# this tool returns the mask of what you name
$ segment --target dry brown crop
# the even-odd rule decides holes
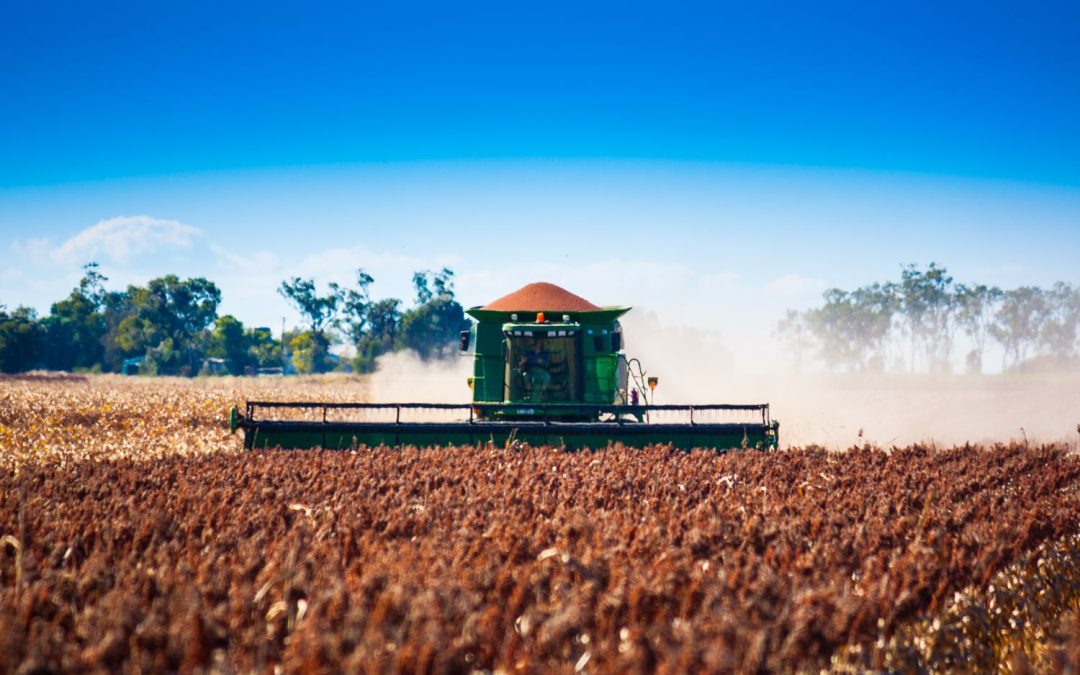
[[[180,382],[92,378],[84,382],[1,382],[0,395],[0,671],[47,669],[251,670],[462,671],[665,672],[793,670],[826,667],[841,648],[863,668],[884,665],[889,655],[874,649],[927,618],[953,612],[957,594],[976,593],[1075,535],[1080,517],[1080,461],[1061,448],[1012,445],[983,448],[757,452],[727,454],[623,449],[571,454],[540,447],[514,451],[491,448],[404,449],[351,452],[244,452],[223,427],[224,411],[233,401],[275,393],[274,385],[240,380]],[[1059,552],[1055,568],[1042,567],[1065,613],[1080,600],[1071,554]],[[280,398],[359,398],[357,382],[287,384]],[[1064,619],[1053,664],[1075,659],[1076,618]]]

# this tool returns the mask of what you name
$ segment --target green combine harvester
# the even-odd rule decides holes
[[[655,405],[649,403],[659,380],[647,377],[638,359],[626,357],[620,318],[630,307],[599,307],[557,286],[536,282],[489,304],[466,311],[476,322],[459,337],[462,352],[474,351],[471,404],[278,402],[248,401],[243,412],[234,407],[229,418],[232,431],[243,430],[245,448],[315,448],[338,449],[401,445],[430,446],[492,444],[503,447],[520,443],[564,447],[568,449],[601,448],[613,443],[636,447],[666,443],[678,448],[764,449],[777,448],[779,423],[770,419],[769,404]]]

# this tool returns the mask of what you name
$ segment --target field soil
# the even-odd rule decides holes
[[[246,398],[357,400],[366,397],[363,383],[349,379],[278,382],[233,379],[184,381],[102,378],[0,381],[0,672],[153,670],[206,671],[249,670],[403,672],[534,671],[583,672],[753,672],[828,668],[838,653],[862,653],[861,667],[880,667],[887,656],[874,649],[914,624],[945,611],[961,594],[979,594],[1012,569],[1043,565],[1040,552],[1076,537],[1080,513],[1080,458],[1063,446],[1014,444],[955,447],[853,448],[841,453],[809,448],[767,453],[675,452],[662,447],[566,453],[550,448],[463,448],[245,452],[224,426],[226,409]],[[1078,580],[1061,571],[1054,581],[1062,615],[1051,617],[1061,631],[1044,642],[1051,654],[1023,656],[1048,667],[1075,668]],[[991,636],[960,636],[957,649],[975,650],[1002,640]],[[991,653],[1014,664],[1018,650]]]

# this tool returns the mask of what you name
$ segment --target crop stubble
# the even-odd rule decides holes
[[[473,669],[627,671],[763,670],[817,667],[843,645],[868,645],[944,608],[959,590],[985,587],[995,576],[1046,544],[1074,534],[1080,514],[1080,461],[1056,447],[854,449],[843,454],[809,450],[764,454],[679,453],[660,448],[569,454],[549,449],[474,449],[246,453],[221,428],[222,411],[251,384],[135,383],[93,379],[83,383],[4,383],[0,412],[4,458],[0,480],[0,583],[0,671],[42,666],[65,670],[139,668],[331,669],[464,671]],[[304,387],[311,398],[349,397],[348,382]],[[180,452],[168,452],[171,434],[179,436]],[[1075,620],[1067,620],[1064,635],[1076,635]]]

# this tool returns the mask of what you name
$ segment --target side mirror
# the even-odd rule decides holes
[[[459,339],[459,347],[460,351],[464,352],[469,349],[470,341],[470,331],[466,330],[460,332]]]

